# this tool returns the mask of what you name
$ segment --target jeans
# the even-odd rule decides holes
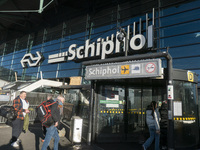
[[[58,134],[57,128],[53,125],[45,129],[47,130],[43,145],[41,150],[46,150],[50,142],[52,137],[54,138],[54,150],[58,150],[58,146],[60,138]]]
[[[159,150],[160,149],[159,146],[160,134],[158,134],[157,135],[155,126],[150,126],[149,128],[150,136],[143,145],[146,149],[151,145],[155,137],[155,150]]]

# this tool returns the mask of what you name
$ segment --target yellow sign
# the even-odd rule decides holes
[[[78,77],[70,77],[70,81],[69,85],[81,85],[82,77],[76,76]]]
[[[188,81],[193,82],[194,82],[194,74],[193,73],[188,71],[187,76],[188,74]]]
[[[121,68],[121,74],[129,74],[129,65],[122,65]]]

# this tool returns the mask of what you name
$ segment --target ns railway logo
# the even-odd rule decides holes
[[[37,56],[34,55],[30,53],[25,54],[21,60],[22,61],[20,61],[23,68],[29,67],[28,66],[29,64],[30,67],[37,66],[43,59],[43,57],[39,51],[37,51],[36,54]]]
[[[153,47],[154,37],[153,30],[154,32],[153,24],[152,25],[148,25],[149,24],[148,22],[149,18],[147,16],[146,22],[147,26],[146,27],[146,38],[145,36],[141,34],[142,28],[141,30],[142,26],[141,20],[139,24],[140,29],[139,34],[135,34],[136,28],[136,22],[135,22],[130,26],[129,24],[127,27],[126,34],[127,34],[125,38],[121,41],[119,41],[117,37],[120,33],[117,31],[115,35],[113,34],[109,37],[108,35],[105,39],[103,38],[99,38],[94,42],[91,43],[89,38],[86,40],[84,45],[80,46],[76,44],[71,44],[67,50],[63,52],[54,54],[48,56],[48,63],[57,63],[61,62],[85,59],[93,57],[100,57],[101,59],[105,59],[107,55],[111,55],[114,53],[120,53],[121,42],[124,46],[124,52],[126,48],[127,49],[125,46],[126,40],[129,39],[128,42],[128,47],[130,47],[129,51],[134,50],[132,51],[136,51],[144,49],[144,48],[149,49]],[[39,65],[39,64],[42,60],[42,55],[38,52],[36,52],[37,56],[35,56],[31,53],[25,54],[21,61],[21,64],[23,68],[27,67],[28,65],[31,67]],[[132,33],[129,31],[133,31]],[[152,21],[153,22],[153,18]]]

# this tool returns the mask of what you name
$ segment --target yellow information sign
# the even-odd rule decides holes
[[[121,74],[129,74],[129,65],[122,65],[121,68]]]
[[[194,74],[192,72],[188,71],[187,75],[188,77],[188,81],[193,82],[194,82]]]

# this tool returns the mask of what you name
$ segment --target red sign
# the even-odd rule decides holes
[[[157,66],[153,63],[148,63],[145,67],[146,72],[149,73],[153,73],[155,71],[156,67]]]

